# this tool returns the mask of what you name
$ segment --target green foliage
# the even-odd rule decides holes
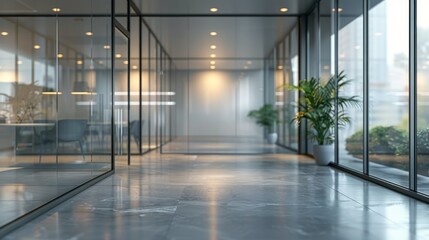
[[[388,154],[403,155],[408,154],[408,136],[407,131],[401,129],[397,127],[391,126],[377,126],[369,130],[369,137],[368,150],[370,154]],[[346,139],[346,150],[351,154],[363,154],[363,130],[361,130]],[[429,138],[429,131],[428,136]]]
[[[426,129],[419,130],[417,133],[417,150],[418,154],[429,154],[429,128],[424,128]]]
[[[299,112],[296,113],[291,121],[296,122],[299,126],[305,118],[311,129],[309,133],[310,137],[316,141],[319,145],[330,144],[332,143],[334,139],[335,115],[335,106],[338,105],[338,126],[343,127],[351,122],[351,120],[346,111],[349,107],[358,107],[360,102],[357,96],[348,97],[342,96],[336,96],[336,86],[338,86],[338,90],[340,90],[352,81],[347,79],[345,75],[342,71],[337,78],[333,76],[326,83],[322,83],[318,80],[314,78],[307,80],[300,80],[298,86],[288,85],[289,90],[297,90],[302,93],[298,103],[299,105]]]
[[[274,132],[276,123],[278,123],[278,112],[273,105],[269,104],[266,104],[257,110],[253,110],[248,113],[248,117],[255,119],[257,124],[261,126],[269,128],[269,132]]]

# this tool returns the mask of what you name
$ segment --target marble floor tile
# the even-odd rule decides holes
[[[429,239],[429,205],[407,197],[374,184],[328,167],[317,166],[312,159],[291,154],[217,156],[201,155],[160,154],[155,151],[143,156],[133,156],[131,167],[124,162],[118,162],[116,173],[67,201],[7,236],[5,239],[154,239],[179,240],[208,239],[212,240],[231,239],[258,240],[262,239],[331,240],[349,239],[354,240],[382,240]]]

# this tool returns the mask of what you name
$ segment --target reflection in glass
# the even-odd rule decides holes
[[[143,151],[142,146],[142,132],[141,128],[143,127],[144,121],[140,121],[140,84],[142,84],[142,80],[140,78],[140,65],[139,56],[140,50],[139,46],[140,36],[139,28],[140,16],[132,15],[130,22],[131,25],[130,38],[131,43],[130,48],[130,80],[130,145],[130,150],[132,154],[137,154]]]
[[[110,44],[110,18],[106,15],[94,17],[56,16],[49,17],[31,16],[27,13],[28,17],[14,17],[0,18],[1,31],[0,40],[0,137],[0,177],[0,185],[9,187],[8,191],[13,197],[7,203],[0,201],[1,206],[11,206],[0,209],[0,226],[45,203],[110,170],[112,153],[111,144],[111,100],[112,92],[110,50],[102,47]],[[99,4],[100,12],[111,6],[109,0]],[[94,1],[76,1],[86,5]],[[19,211],[10,211],[10,209],[19,209]],[[91,35],[84,34],[91,31]]]
[[[157,57],[158,53],[157,42],[152,34],[148,34],[150,35],[149,44],[149,86],[150,92],[156,93],[157,89],[157,79],[158,75],[157,73],[158,67],[157,62],[158,64]],[[149,98],[151,103],[149,107],[150,127],[149,134],[150,132],[150,149],[155,149],[157,146],[157,138],[158,140],[157,131],[157,107],[154,103],[156,102],[157,96],[154,94],[150,94]]]
[[[339,8],[344,9],[338,15],[339,22],[338,37],[338,71],[344,73],[351,82],[339,92],[339,95],[347,97],[357,96],[363,106],[363,48],[363,4],[356,4],[356,1],[350,0],[339,1]],[[338,129],[339,157],[339,164],[361,172],[363,171],[363,112],[361,108],[357,109],[352,108],[346,113],[351,117],[351,122],[344,127]],[[322,68],[330,68],[329,62],[325,62]],[[327,37],[326,44],[330,44]]]
[[[418,0],[417,17],[417,97],[417,161],[418,187],[418,191],[429,195],[429,183],[427,179],[429,176],[429,83],[429,16],[426,11],[429,7],[429,2],[424,0]]]
[[[128,98],[128,79],[129,75],[128,68],[129,63],[128,56],[128,38],[124,35],[117,29],[115,31],[115,59],[114,92],[114,99],[115,133],[115,154],[117,155],[117,159],[123,159],[127,158],[126,154],[128,153],[128,140],[132,143],[131,141],[132,139],[128,139],[128,110],[129,105]]]
[[[278,134],[278,139],[277,141],[279,144],[286,145],[285,138],[285,124],[282,124],[285,122],[284,115],[285,101],[284,88],[282,87],[285,83],[285,79],[284,75],[285,71],[285,49],[284,42],[281,42],[276,48],[276,59],[275,82],[275,105],[277,109],[279,118],[279,123],[276,130]]]
[[[142,77],[141,80],[141,84],[142,94],[141,92],[142,104],[141,121],[142,127],[142,152],[147,152],[150,148],[149,146],[150,142],[149,135],[150,113],[150,97],[149,93],[150,89],[149,76],[150,72],[149,71],[149,53],[150,49],[149,42],[149,32],[146,26],[142,25],[141,33],[142,39],[141,38],[142,44],[141,54],[142,56],[141,60],[142,68],[141,73]]]
[[[409,23],[408,18],[409,0],[371,0],[369,14],[369,133],[369,159],[370,163],[369,170],[370,175],[384,179],[403,186],[408,186],[408,121],[409,104],[408,99],[408,79]],[[400,18],[397,16],[405,16]]]

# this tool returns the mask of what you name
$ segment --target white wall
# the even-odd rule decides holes
[[[260,107],[263,103],[263,70],[257,71],[179,71],[176,97],[177,105],[177,135],[204,136],[263,136],[262,128],[256,125],[252,120],[247,117],[249,111]]]

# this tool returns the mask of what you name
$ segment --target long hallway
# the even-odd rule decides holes
[[[145,156],[133,156],[133,165],[128,167],[125,162],[119,162],[115,174],[69,200],[9,235],[4,239],[205,239],[351,239],[402,239],[429,239],[429,206],[426,204],[334,169],[315,165],[312,158],[291,154],[243,155],[185,155],[163,154],[153,152]]]

